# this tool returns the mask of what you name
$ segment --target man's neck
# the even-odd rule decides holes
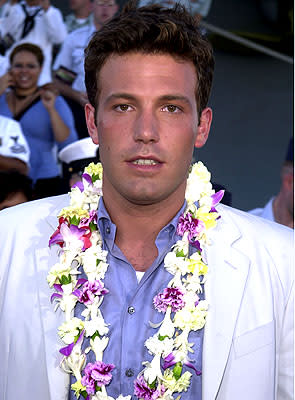
[[[73,13],[76,19],[85,19],[89,17],[90,13],[91,13],[89,9],[85,8],[80,8],[82,9],[77,10],[74,12]]]
[[[104,204],[113,222],[117,227],[115,242],[128,260],[136,270],[143,271],[147,270],[157,256],[157,249],[155,243],[157,236],[161,229],[169,223],[181,208],[184,202],[184,197],[177,199],[168,199],[155,204],[145,205],[137,205],[121,198],[119,199],[104,192]]]
[[[273,212],[275,221],[280,224],[290,227],[290,228],[294,229],[294,217],[292,213],[288,209],[285,203],[285,199],[281,193],[279,193],[276,197],[273,202]]]

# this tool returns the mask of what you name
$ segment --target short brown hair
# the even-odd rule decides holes
[[[106,61],[112,54],[123,55],[127,53],[136,52],[147,54],[169,54],[177,59],[190,61],[194,64],[197,76],[196,99],[199,117],[208,102],[212,83],[214,67],[214,59],[211,44],[200,33],[197,22],[193,18],[179,3],[172,8],[164,8],[159,5],[154,5],[138,8],[131,0],[120,14],[109,22],[96,32],[85,50],[85,83],[89,100],[92,106],[96,107],[100,89],[98,85],[99,72]]]
[[[36,56],[38,62],[40,66],[41,67],[42,67],[44,60],[44,56],[42,51],[40,47],[34,44],[30,43],[22,43],[14,48],[10,54],[9,58],[10,62],[11,65],[16,54],[23,51],[29,52]]]

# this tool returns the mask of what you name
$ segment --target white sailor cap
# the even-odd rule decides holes
[[[70,144],[65,147],[58,153],[58,157],[60,161],[66,164],[70,164],[74,161],[82,160],[90,158],[96,158],[98,146],[93,143],[91,137],[82,139]]]

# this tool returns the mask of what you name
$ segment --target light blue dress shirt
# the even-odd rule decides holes
[[[106,323],[109,323],[109,343],[104,353],[103,362],[115,364],[115,368],[112,372],[113,376],[111,383],[107,387],[108,395],[115,398],[121,394],[125,396],[134,394],[134,381],[139,373],[143,369],[142,361],[151,361],[152,357],[144,345],[145,340],[155,334],[157,330],[151,327],[148,322],[159,323],[165,315],[155,310],[153,304],[153,298],[166,287],[172,276],[164,267],[163,261],[165,256],[170,250],[172,245],[181,238],[176,234],[177,223],[180,215],[184,210],[185,204],[169,224],[160,231],[155,242],[158,249],[158,256],[151,266],[145,273],[139,283],[138,282],[135,270],[115,244],[116,226],[112,223],[101,198],[98,209],[98,222],[103,241],[103,246],[108,252],[108,259],[109,267],[104,280],[105,286],[109,291],[100,307]],[[195,360],[194,365],[198,371],[202,369],[202,354],[203,330],[190,333],[189,342],[194,342],[194,352],[190,358]],[[185,400],[190,399],[201,400],[201,376],[197,376],[195,371],[184,366],[184,370],[188,370],[193,374],[188,392],[183,392],[181,399]],[[75,315],[79,316],[83,307],[77,306]],[[72,393],[69,398],[74,399]],[[94,358],[88,361],[95,362]],[[137,399],[133,395],[132,399]]]

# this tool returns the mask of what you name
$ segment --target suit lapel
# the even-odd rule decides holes
[[[208,248],[206,256],[210,272],[208,277],[208,281],[205,285],[205,296],[209,303],[209,310],[205,329],[203,349],[203,378],[202,382],[203,400],[212,400],[216,399],[228,358],[232,342],[232,340],[248,274],[249,266],[249,260],[247,256],[235,247],[241,236],[237,227],[228,218],[227,214],[225,213],[217,226],[212,232],[210,238],[211,244]]]
[[[57,216],[61,208],[60,206],[53,211],[51,215],[46,218],[46,226],[44,234],[44,247],[36,249],[35,254],[36,264],[36,274],[38,282],[40,313],[43,327],[44,346],[46,357],[46,363],[50,394],[50,398],[56,400],[64,400],[68,398],[69,382],[69,375],[62,370],[59,365],[62,358],[59,349],[62,345],[58,338],[57,329],[64,320],[64,315],[59,309],[54,313],[54,304],[50,304],[50,297],[53,292],[49,287],[46,279],[48,272],[53,265],[58,262],[58,250],[57,246],[48,247],[49,236],[54,232],[57,226]]]

